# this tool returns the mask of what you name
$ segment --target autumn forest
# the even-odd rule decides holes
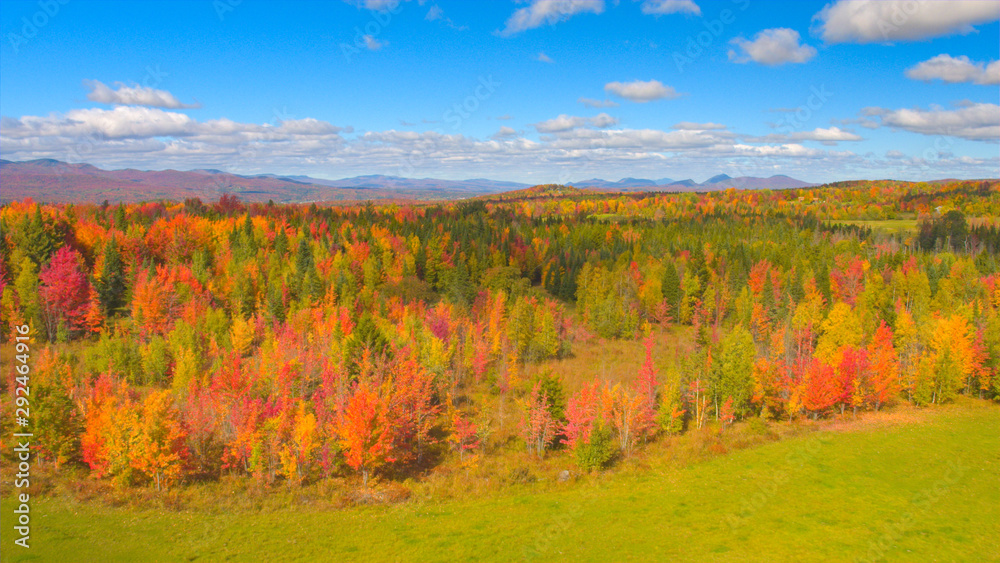
[[[511,455],[561,459],[564,466],[583,473],[614,466],[665,436],[753,421],[819,420],[896,407],[946,403],[961,395],[992,400],[1000,396],[1000,191],[996,182],[909,183],[853,182],[784,191],[728,191],[696,194],[600,193],[553,185],[454,203],[339,206],[247,204],[234,197],[125,205],[44,205],[25,199],[0,210],[3,337],[8,346],[26,323],[34,334],[31,394],[38,458],[56,472],[76,467],[117,487],[165,490],[228,477],[295,487],[339,477],[353,487],[422,477],[442,465],[473,467],[487,457]],[[570,381],[545,366],[615,341],[641,342],[644,353],[611,380]],[[11,410],[18,374],[10,362],[5,370],[5,411]],[[677,340],[670,352],[658,344],[666,334]],[[11,417],[4,417],[4,437],[14,432]]]

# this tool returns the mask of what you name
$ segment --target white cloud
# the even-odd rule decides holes
[[[401,0],[344,0],[346,3],[354,5],[358,7],[374,11],[395,11]]]
[[[994,1],[968,0],[841,0],[827,6],[812,19],[819,21],[819,33],[826,43],[866,43],[921,40],[941,36],[974,31],[972,26],[1000,19],[1000,3]]]
[[[86,97],[90,100],[101,103],[119,105],[147,106],[173,109],[194,108],[201,107],[197,104],[188,105],[181,102],[169,92],[136,85],[128,86],[122,83],[116,83],[117,89],[112,89],[98,80],[84,80],[83,85],[91,90]]]
[[[604,0],[532,0],[531,4],[527,7],[516,10],[507,21],[500,35],[509,36],[528,30],[565,21],[578,14],[586,13],[601,14],[605,8]]]
[[[490,137],[493,139],[504,139],[518,136],[517,135],[517,131],[512,128],[507,126],[501,126],[497,132]]]
[[[5,118],[0,126],[0,136],[12,139],[39,138],[61,138],[78,142],[82,139],[90,141],[112,139],[152,139],[164,137],[184,138],[194,141],[228,144],[259,140],[290,140],[307,137],[333,137],[346,129],[312,118],[282,121],[276,125],[245,124],[223,118],[201,122],[195,120],[184,114],[153,108],[129,106],[119,106],[109,110],[95,108],[72,110],[63,115],[54,114],[47,117],[25,116],[19,119]]]
[[[835,145],[839,142],[846,141],[861,141],[865,139],[849,131],[843,130],[838,127],[831,127],[829,128],[817,128],[811,131],[798,131],[787,134],[772,134],[759,137],[743,137],[747,142],[764,143],[780,143],[810,141],[814,141],[819,142],[825,145]]]
[[[438,20],[443,18],[443,10],[437,5],[432,5],[428,11],[425,17],[425,21],[433,21]]]
[[[710,130],[722,130],[727,129],[725,125],[710,122],[706,123],[699,123],[684,121],[676,124],[671,127],[672,129],[683,130],[701,131]]]
[[[443,11],[438,4],[434,4],[429,9],[424,19],[427,21],[439,21],[445,24],[450,28],[461,31],[467,29],[467,27],[458,25],[453,22],[451,18],[445,16]],[[424,0],[421,0],[419,4],[424,5]]]
[[[375,51],[379,50],[387,44],[383,41],[380,41],[371,35],[363,35],[365,46],[368,50]]]
[[[1000,84],[1000,60],[989,63],[971,61],[967,56],[952,57],[946,54],[941,54],[907,69],[906,77],[916,80],[930,81],[936,79],[951,83],[959,83],[968,82],[985,85],[991,85]]]
[[[864,139],[858,135],[848,131],[842,130],[837,127],[831,127],[829,128],[817,128],[812,131],[793,133],[789,136],[791,140],[796,141],[811,140],[826,143],[833,143],[843,141],[860,141]]]
[[[613,117],[606,113],[601,113],[596,116],[589,118],[568,115],[562,114],[555,118],[533,124],[531,125],[540,133],[560,133],[587,126],[588,125],[599,128],[604,128],[618,124],[618,119]]]
[[[644,0],[641,6],[641,10],[643,14],[652,15],[661,15],[677,13],[687,13],[695,15],[701,15],[701,10],[697,4],[691,0]]]
[[[589,108],[598,108],[617,107],[620,105],[618,103],[611,100],[600,100],[589,98],[583,97],[578,98],[578,102]]]
[[[885,157],[889,159],[901,159],[907,157],[903,152],[896,150],[890,150],[885,153]]]
[[[533,127],[540,133],[552,133],[566,131],[585,126],[587,122],[586,118],[561,114],[558,117],[533,124]]]
[[[290,119],[280,122],[276,128],[276,130],[284,134],[309,136],[310,135],[331,135],[336,134],[344,129],[332,125],[332,124],[312,118],[305,118],[303,119]]]
[[[927,110],[918,108],[893,110],[875,107],[862,110],[863,115],[880,117],[881,125],[927,135],[936,135],[983,141],[1000,141],[1000,105],[986,103],[969,103],[956,109],[948,110],[934,106]]]
[[[201,122],[179,112],[143,107],[120,106],[112,109],[92,108],[45,116],[4,117],[0,122],[0,151],[9,159],[53,158],[73,162],[88,162],[106,168],[218,168],[237,173],[305,174],[331,178],[373,173],[457,179],[481,176],[543,183],[581,177],[700,177],[724,171],[756,176],[786,174],[812,181],[858,177],[885,177],[890,170],[893,177],[993,177],[1000,159],[942,155],[919,159],[883,157],[807,147],[788,137],[771,142],[747,139],[716,123],[679,122],[669,130],[618,128],[615,118],[602,112],[591,117],[559,116],[566,128],[549,123],[551,131],[534,140],[506,125],[484,139],[435,131],[394,130],[358,132],[313,118],[289,119],[271,124],[243,123],[221,118]],[[802,139],[846,138],[836,127],[800,133]],[[872,115],[888,112],[874,107]],[[896,123],[889,114],[880,119]],[[957,111],[975,109],[972,104]],[[986,108],[996,114],[996,105]]]
[[[776,157],[816,157],[826,154],[825,151],[805,147],[799,144],[790,144],[759,146],[737,144],[732,147],[737,153],[745,155]]]
[[[728,54],[730,60],[739,63],[746,63],[750,61],[773,66],[788,63],[805,63],[816,55],[816,49],[810,46],[799,44],[800,35],[797,31],[786,28],[765,29],[755,35],[752,41],[739,37],[733,39],[729,42],[736,46],[741,52],[730,50]]]
[[[589,119],[590,124],[598,128],[604,128],[618,124],[620,120],[603,112]]]
[[[705,149],[728,143],[732,135],[724,132],[690,131],[664,131],[652,129],[627,129],[601,130],[578,128],[558,133],[550,144],[554,148],[573,151],[630,151],[634,153],[650,154],[665,151],[682,151],[696,149]]]
[[[504,114],[496,118],[498,120],[510,120],[514,117],[508,114]]]
[[[606,84],[604,88],[607,93],[619,96],[627,99],[633,102],[642,103],[665,98],[676,98],[680,96],[672,87],[664,85],[657,80],[644,81],[637,80],[630,82],[611,82]]]
[[[552,59],[543,52],[540,52],[537,57],[537,60],[541,62],[548,63],[554,63],[553,59]]]

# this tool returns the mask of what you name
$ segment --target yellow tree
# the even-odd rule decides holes
[[[843,302],[838,302],[832,308],[826,319],[821,325],[822,333],[819,337],[814,355],[818,359],[828,365],[834,365],[838,363],[841,348],[846,346],[855,347],[861,345],[862,335],[862,328],[861,323],[854,311],[849,305]]]
[[[187,432],[181,421],[179,412],[173,403],[173,393],[169,390],[151,392],[143,403],[140,416],[133,437],[134,448],[131,464],[138,471],[153,480],[158,492],[163,487],[177,481],[183,474],[189,455],[186,443]]]
[[[299,399],[293,421],[290,441],[283,444],[279,453],[282,469],[282,473],[291,483],[300,484],[308,475],[311,461],[314,453],[319,444],[316,439],[317,423],[315,415],[307,410],[306,401]]]
[[[952,399],[965,384],[965,380],[977,372],[976,357],[973,345],[973,338],[968,321],[962,315],[955,314],[945,317],[939,317],[934,320],[933,329],[929,344],[929,352],[921,363],[921,376],[918,381],[916,397],[917,401],[923,403],[940,403]]]

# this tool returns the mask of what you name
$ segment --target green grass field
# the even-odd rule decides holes
[[[8,488],[2,504],[2,561],[398,561],[476,560],[669,561],[1000,561],[1000,406],[965,399],[959,404],[910,415],[875,414],[861,421],[829,424],[825,429],[680,467],[661,458],[649,457],[644,470],[562,484],[549,482],[522,486],[491,497],[436,503],[427,502],[321,511],[302,506],[263,512],[203,512],[114,508],[57,498],[35,499],[32,509],[32,546],[28,551],[13,545],[11,518],[13,507]]]

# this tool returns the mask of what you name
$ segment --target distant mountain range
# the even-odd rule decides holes
[[[278,203],[356,201],[396,199],[429,200],[458,199],[527,188],[529,184],[478,179],[458,181],[431,179],[416,179],[374,175],[334,180],[317,179],[306,176],[284,176],[271,174],[251,175],[234,174],[215,169],[146,171],[132,169],[104,170],[88,164],[72,164],[50,159],[19,162],[0,160],[0,182],[3,188],[0,200],[9,201],[31,197],[38,201],[66,202],[137,201],[162,199],[179,200],[196,197],[206,201],[218,199],[223,194],[233,194],[245,201],[274,201]]]
[[[377,175],[369,175],[333,180],[320,179],[301,175],[240,175],[214,169],[145,171],[132,169],[104,170],[85,163],[73,164],[50,159],[19,161],[0,160],[0,201],[18,200],[30,197],[38,201],[77,203],[111,201],[180,200],[197,197],[205,201],[215,200],[224,194],[233,194],[245,201],[288,203],[384,200],[388,199],[425,201],[457,199],[526,189],[530,184],[499,181],[480,178],[456,181],[427,178],[419,179]],[[814,185],[785,176],[732,178],[722,173],[700,184],[690,180],[677,181],[667,178],[657,180],[625,178],[616,182],[594,179],[571,183],[573,187],[610,191],[710,191],[733,187],[743,189],[777,189],[803,187]]]
[[[725,174],[719,174],[701,183],[696,182],[690,179],[678,180],[663,178],[657,180],[633,178],[624,178],[616,182],[599,179],[593,179],[570,183],[575,187],[607,190],[640,191],[707,191],[722,190],[730,188],[745,189],[788,189],[814,186],[819,184],[808,183],[785,175],[777,175],[766,178],[749,176],[731,177]]]

